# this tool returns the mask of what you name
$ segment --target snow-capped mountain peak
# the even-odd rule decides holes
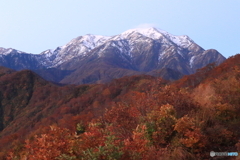
[[[49,62],[45,63],[47,62],[42,62],[45,64],[49,63],[53,64],[47,67],[54,67],[59,65],[75,57],[80,56],[84,56],[93,49],[101,45],[107,41],[110,37],[98,35],[86,34],[88,35],[80,36],[71,40],[70,42],[63,46],[59,47],[54,50],[48,50],[41,53],[45,58],[44,59],[44,60]]]
[[[169,68],[183,74],[190,74],[195,72],[199,68],[203,67],[209,63],[216,62],[219,64],[226,59],[221,54],[213,50],[205,50],[195,43],[187,36],[176,36],[162,30],[155,28],[134,28],[126,31],[120,34],[110,37],[89,34],[75,38],[65,45],[52,50],[50,49],[38,54],[29,54],[10,48],[0,48],[0,65],[12,68],[18,70],[25,69],[40,70],[48,68],[54,68],[46,71],[46,74],[41,71],[39,71],[45,78],[59,76],[55,82],[70,83],[74,83],[78,84],[98,81],[99,79],[112,79],[111,75],[126,75],[131,74],[124,71],[131,70],[131,73],[139,73],[150,72],[165,68]],[[53,73],[54,72],[56,68],[57,73]]]
[[[0,55],[7,55],[14,52],[20,53],[24,53],[21,51],[10,48],[4,48],[0,47]],[[26,52],[25,54],[27,54]]]
[[[134,29],[130,29],[126,31],[119,35],[122,39],[126,39],[132,36],[133,35],[139,34],[149,38],[156,39],[154,40],[161,38],[163,36],[162,33],[158,32],[155,28],[136,28]]]
[[[186,35],[178,36],[173,35],[163,30],[152,27],[148,28],[140,28],[130,29],[117,36],[116,36],[113,38],[114,40],[127,39],[133,36],[135,36],[135,38],[137,38],[136,35],[142,35],[149,38],[156,40],[163,39],[163,42],[166,43],[172,43],[180,47],[185,48],[189,47],[193,42],[194,44],[193,40],[192,40],[187,36]]]
[[[110,37],[98,35],[86,34],[88,35],[80,36],[72,40],[67,44],[63,46],[62,45],[62,49],[63,49],[71,45],[79,45],[81,44],[86,47],[86,48],[91,50],[92,49],[102,44],[107,41]]]
[[[184,59],[190,59],[186,54],[195,50],[198,46],[187,36],[176,36],[169,33],[163,30],[152,27],[148,28],[140,28],[130,29],[118,35],[110,37],[106,36],[87,34],[73,39],[67,44],[57,48],[53,50],[47,50],[41,53],[37,58],[44,67],[50,68],[59,66],[64,63],[72,60],[78,57],[78,59],[84,59],[91,55],[92,51],[97,54],[101,57],[105,56],[104,51],[108,48],[114,48],[119,51],[116,52],[119,56],[128,57],[129,60],[133,60],[137,56],[142,53],[145,49],[153,46],[160,49],[161,54],[158,55],[158,64],[163,57],[169,57],[170,53],[174,54],[178,54]],[[187,49],[187,52],[184,50]],[[97,49],[99,46],[99,50]]]

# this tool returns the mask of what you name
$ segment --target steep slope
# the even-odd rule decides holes
[[[29,103],[33,95],[34,90],[39,87],[42,87],[47,84],[47,82],[39,77],[39,76],[30,71],[26,70],[23,71],[15,72],[14,72],[10,74],[6,74],[0,77],[0,105],[2,112],[1,119],[2,117],[1,124],[1,130],[6,127],[17,117],[18,117]]]
[[[41,69],[46,67],[40,63],[38,60],[39,55],[36,55],[23,52],[14,49],[8,48],[9,49],[1,48],[0,49],[0,66],[2,66],[16,70],[31,69],[31,70],[36,69]]]
[[[76,79],[76,77],[79,77],[80,83],[82,78],[80,73],[87,72],[91,72],[91,68],[101,68],[100,64],[105,65],[109,65],[113,67],[137,71],[141,73],[146,73],[154,70],[166,68],[171,69],[182,74],[191,74],[195,72],[198,68],[201,68],[210,63],[215,62],[218,64],[222,63],[225,59],[222,55],[215,50],[205,50],[192,41],[189,37],[185,36],[174,36],[164,31],[158,30],[154,28],[149,28],[145,29],[134,29],[126,31],[119,35],[114,36],[106,41],[105,43],[89,52],[88,56],[85,56],[84,59],[79,58],[62,64],[58,68],[63,69],[69,68],[75,71],[67,77],[66,76],[62,82],[66,82],[71,83],[71,80]],[[100,70],[108,70],[108,68],[102,69]],[[171,79],[176,79],[171,77],[167,76]],[[87,67],[87,66],[91,64],[91,67]],[[112,79],[110,76],[108,81]]]
[[[240,62],[240,54],[238,54],[229,58],[225,61],[219,65],[218,65],[215,63],[211,63],[206,66],[202,68],[198,69],[196,73],[191,75],[186,75],[182,78],[177,81],[174,82],[175,85],[179,87],[187,87],[194,88],[200,84],[201,83],[207,83],[214,80],[219,78],[222,79],[226,80],[232,76],[239,77],[238,75],[240,71],[239,72],[240,65],[239,60]]]
[[[101,159],[107,155],[109,159],[144,159],[148,160],[157,159],[209,159],[209,149],[218,152],[225,150],[239,151],[240,147],[240,142],[239,138],[240,110],[240,54],[230,58],[218,66],[211,64],[198,70],[196,74],[186,76],[181,80],[169,83],[161,79],[145,75],[120,78],[106,84],[101,84],[59,87],[48,83],[36,86],[31,99],[25,108],[19,111],[17,115],[5,129],[1,133],[0,142],[1,150],[6,148],[8,143],[13,143],[8,153],[2,152],[2,155],[9,155],[10,158],[19,157],[22,159],[34,158],[39,159],[55,159],[59,157],[71,159],[77,158],[88,159]],[[27,93],[23,90],[33,83],[29,83],[24,84],[20,78],[27,73],[36,75],[28,71],[9,74],[13,77],[14,83],[9,79],[5,79],[10,75],[0,76],[0,82],[4,82],[9,86],[13,85],[12,89],[18,91],[15,97]],[[185,83],[187,78],[190,82],[198,81],[195,86],[191,83]],[[20,97],[19,102],[25,102],[24,96]],[[25,141],[20,141],[23,137],[28,139]],[[17,108],[13,108],[13,113],[17,110]],[[19,85],[14,86],[14,85],[17,81]],[[4,90],[1,90],[4,96]]]
[[[76,86],[72,85],[64,86],[59,86],[46,81],[33,72],[28,70],[24,70],[7,74],[0,76],[0,158],[1,156],[1,152],[5,149],[14,141],[21,140],[33,132],[44,129],[44,127],[54,123],[60,124],[69,128],[75,129],[76,121],[85,120],[86,115],[91,115],[98,116],[112,103],[108,100],[117,98],[124,91],[132,89],[130,88],[144,89],[146,84],[151,84],[155,77],[147,76],[126,77],[122,79],[113,81],[111,84],[103,85],[86,85]],[[96,107],[97,100],[98,101],[105,105],[103,107]],[[70,120],[65,121],[66,116],[69,116]],[[141,84],[143,80],[144,84]],[[109,90],[110,94],[107,94]]]
[[[215,62],[217,66],[218,65],[221,64],[224,60],[223,56],[217,51],[213,49],[210,49],[205,51],[201,54],[192,56],[190,60],[190,64],[193,69],[196,70],[205,66],[208,64]]]
[[[80,36],[72,40],[64,46],[58,47],[54,50],[47,50],[41,53],[42,57],[38,60],[47,67],[50,68],[58,66],[67,61],[71,61],[71,60],[76,58],[77,57],[82,58],[88,54],[91,50],[101,45],[109,39],[110,38],[105,36],[86,34],[88,35],[82,36]]]
[[[164,69],[171,69],[182,74],[186,75],[194,73],[197,69],[205,66],[210,63],[215,62],[218,64],[222,63],[225,59],[220,53],[215,50],[205,50],[198,45],[186,35],[180,36],[176,36],[162,30],[154,28],[138,28],[128,30],[118,35],[110,37],[89,34],[75,38],[65,45],[52,50],[47,50],[37,55],[25,53],[17,50],[0,48],[0,65],[11,68],[16,70],[29,69],[33,70],[47,80],[64,83],[80,84],[85,83],[106,82],[121,76],[140,74],[145,74],[154,70]],[[169,74],[168,79],[175,79],[176,78],[169,77],[172,74]],[[121,74],[117,74],[120,70]],[[54,69],[56,73],[53,72]],[[102,73],[107,73],[107,75]]]

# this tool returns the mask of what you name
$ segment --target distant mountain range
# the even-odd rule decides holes
[[[169,80],[175,80],[180,78],[184,75],[195,73],[196,70],[214,62],[218,65],[226,59],[219,52],[213,49],[205,50],[187,36],[175,36],[165,31],[154,28],[146,28],[142,29],[130,29],[118,35],[109,37],[88,34],[88,35],[77,37],[65,45],[52,50],[47,50],[39,54],[31,54],[12,49],[0,48],[0,65],[16,70],[31,69],[47,80],[53,81],[58,83],[73,84],[96,83],[100,83],[107,82],[113,79],[132,75],[145,74],[162,77]]]

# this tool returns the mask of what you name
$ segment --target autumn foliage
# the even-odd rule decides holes
[[[98,160],[105,159],[133,160],[142,159],[150,160],[154,159],[161,160],[210,159],[209,154],[212,150],[217,152],[228,151],[240,151],[240,132],[239,128],[240,122],[240,56],[236,55],[219,66],[211,65],[199,70],[197,74],[188,76],[176,82],[169,82],[149,76],[140,76],[126,77],[115,80],[107,84],[100,84],[76,86],[58,86],[32,77],[33,85],[30,87],[22,82],[16,86],[3,80],[10,77],[0,77],[1,83],[6,83],[12,91],[19,89],[13,93],[2,92],[1,106],[7,104],[7,97],[18,105],[8,104],[16,113],[6,110],[8,114],[3,116],[3,129],[1,133],[1,144],[8,146],[5,150],[1,149],[1,156],[7,159],[37,159],[41,160],[64,159]],[[22,126],[24,120],[28,125]],[[223,157],[227,160],[234,157]],[[27,91],[20,90],[25,87]],[[23,98],[29,94],[29,98]],[[32,121],[27,121],[26,117]]]

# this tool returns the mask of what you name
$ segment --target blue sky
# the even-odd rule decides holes
[[[175,35],[187,35],[205,49],[216,49],[226,57],[240,53],[240,1],[236,0],[225,1],[215,0],[127,0],[59,0],[41,0],[37,1],[29,0],[8,0],[0,2],[1,9],[0,10],[0,47],[9,48],[13,48],[30,53],[39,53],[47,49],[54,49],[58,46],[62,46],[74,38],[86,34],[93,34],[110,36],[119,34],[129,29],[144,25],[154,26]]]

